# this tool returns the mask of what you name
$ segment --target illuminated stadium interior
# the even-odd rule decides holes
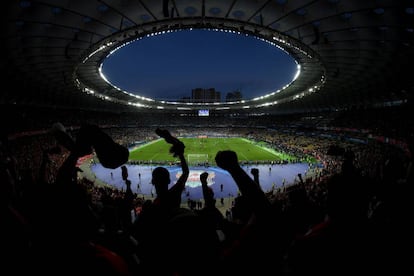
[[[301,43],[274,31],[255,26],[249,26],[233,23],[231,28],[223,22],[215,20],[207,21],[206,25],[211,26],[211,31],[221,31],[255,36],[267,42],[288,52],[298,63],[298,71],[293,81],[282,88],[265,95],[251,99],[233,102],[224,102],[205,103],[189,102],[185,103],[168,101],[162,101],[133,94],[111,85],[107,82],[102,74],[98,77],[92,77],[96,82],[91,82],[90,73],[87,69],[95,64],[99,64],[99,73],[104,59],[126,44],[143,38],[181,30],[186,28],[191,29],[198,26],[190,19],[188,23],[180,19],[180,24],[177,23],[166,29],[165,24],[144,27],[144,30],[150,29],[152,31],[143,31],[140,26],[140,32],[133,29],[109,38],[94,46],[78,66],[76,71],[77,81],[82,90],[107,100],[143,108],[150,108],[184,110],[197,110],[204,107],[214,110],[253,108],[260,108],[266,106],[270,106],[300,98],[310,93],[318,91],[324,82],[323,65],[318,63],[318,56],[312,50]],[[303,90],[299,90],[295,83],[296,78],[302,79],[301,83],[307,87]],[[301,70],[302,67],[309,68],[308,64],[313,64],[312,68],[305,70]],[[291,90],[296,91],[293,95],[289,95]],[[99,93],[99,91],[108,91],[105,94]],[[213,28],[220,25],[221,29]],[[239,29],[243,29],[242,33]]]
[[[15,275],[155,275],[178,276],[243,275],[247,274],[292,276],[313,275],[405,275],[412,267],[409,257],[411,231],[414,142],[414,76],[414,0],[40,0],[10,0],[2,2],[1,31],[0,154],[2,230],[3,270]],[[285,51],[297,62],[298,74],[292,82],[260,96],[236,101],[207,102],[164,100],[150,95],[134,94],[112,85],[102,76],[102,66],[111,53],[136,41],[190,30],[201,30],[247,36]]]
[[[164,110],[180,112],[195,110],[204,107],[217,111],[264,113],[270,114],[342,109],[352,106],[364,106],[381,105],[405,99],[404,92],[413,85],[407,69],[412,59],[412,6],[409,1],[383,1],[379,3],[356,1],[237,1],[182,1],[168,2],[168,14],[163,6],[163,1],[143,1],[131,1],[104,1],[90,1],[86,5],[74,0],[69,4],[62,1],[10,1],[4,20],[3,46],[8,53],[6,62],[2,63],[5,81],[10,81],[16,92],[2,94],[3,101],[7,103],[35,104],[85,108],[120,110],[120,108],[137,112]],[[201,29],[228,32],[252,36],[284,49],[299,63],[300,73],[297,79],[285,87],[256,98],[238,102],[208,104],[162,101],[125,92],[108,84],[101,76],[99,70],[104,59],[114,50],[135,40],[164,33],[191,29]],[[30,94],[20,91],[31,90]]]

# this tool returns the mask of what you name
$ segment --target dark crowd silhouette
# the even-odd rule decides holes
[[[189,169],[185,155],[185,145],[167,129],[157,128],[153,132],[170,144],[170,152],[177,160],[182,172],[176,183],[171,183],[169,171],[161,165],[153,169],[151,182],[155,190],[155,197],[144,199],[132,192],[127,168],[128,148],[115,140],[101,128],[92,124],[82,124],[74,136],[60,123],[54,123],[50,132],[56,143],[45,144],[39,158],[38,173],[18,170],[19,164],[6,135],[1,136],[1,216],[3,232],[1,242],[4,253],[2,269],[6,275],[20,275],[28,273],[50,274],[117,275],[164,275],[171,276],[198,275],[281,275],[285,276],[354,274],[375,275],[379,273],[408,274],[410,249],[408,242],[411,233],[412,177],[412,143],[407,153],[396,149],[381,155],[372,149],[381,159],[371,160],[353,148],[331,146],[323,153],[331,170],[306,179],[299,173],[297,183],[270,192],[261,190],[259,170],[253,167],[249,174],[244,170],[236,152],[230,150],[218,151],[215,156],[216,165],[230,174],[234,182],[225,185],[236,185],[240,192],[230,209],[224,215],[217,206],[215,193],[207,184],[208,172],[200,174],[204,206],[195,209],[184,207],[182,197],[189,174]],[[98,186],[80,176],[82,172],[77,163],[80,158],[94,154],[104,167],[121,170],[125,188],[121,191],[108,187]],[[374,172],[361,169],[362,160],[375,163]]]

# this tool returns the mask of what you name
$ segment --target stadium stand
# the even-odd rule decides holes
[[[412,1],[342,1],[338,0],[296,1],[237,1],[229,0],[195,1],[33,1],[3,2],[1,46],[5,57],[1,60],[3,90],[0,94],[0,151],[2,244],[5,253],[1,261],[3,273],[14,275],[31,273],[52,274],[137,275],[238,275],[242,274],[294,276],[308,274],[322,275],[353,274],[377,275],[381,273],[406,274],[410,270],[410,247],[414,145],[413,118],[414,80],[409,69],[414,62],[413,29],[414,5]],[[248,101],[250,108],[244,108],[247,103],[208,105],[209,117],[197,117],[198,103],[188,110],[185,104],[164,103],[156,99],[144,108],[145,100],[118,91],[99,76],[99,66],[106,54],[133,39],[180,28],[220,29],[248,34],[283,45],[302,64],[303,74],[282,93]],[[236,151],[216,151],[215,165],[228,173],[239,192],[227,206],[218,201],[219,190],[210,191],[205,187],[207,174],[201,174],[199,180],[205,189],[203,200],[154,214],[148,213],[158,194],[147,196],[131,190],[131,178],[124,166],[129,162],[125,149],[137,144],[142,145],[158,139],[157,127],[178,136],[239,137],[266,142],[272,149],[293,155],[300,161],[313,157],[322,165],[299,180],[265,192],[260,185],[261,176],[252,164],[246,172]],[[78,164],[84,160],[92,160],[123,171],[122,188],[108,185],[82,169]],[[151,234],[141,223],[145,219],[161,227]],[[55,135],[57,129],[63,130],[64,137]],[[91,127],[85,135],[85,124]]]

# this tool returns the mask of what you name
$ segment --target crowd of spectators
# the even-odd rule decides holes
[[[254,169],[249,176],[241,167],[236,152],[228,151],[218,152],[215,157],[216,165],[229,172],[235,182],[226,185],[237,185],[240,192],[231,210],[231,215],[217,213],[214,191],[204,189],[204,206],[196,211],[176,204],[151,211],[155,200],[146,200],[131,191],[127,171],[125,175],[125,189],[121,190],[107,186],[99,186],[83,177],[76,164],[78,159],[87,154],[96,154],[100,162],[120,168],[126,161],[113,145],[124,147],[136,141],[148,141],[159,138],[152,121],[130,124],[120,120],[118,115],[113,122],[106,114],[92,131],[82,124],[64,124],[69,127],[61,130],[69,142],[47,128],[13,130],[1,136],[2,221],[5,231],[1,236],[6,253],[3,269],[17,275],[30,271],[44,274],[79,273],[110,275],[234,275],[249,273],[260,275],[297,275],[312,274],[325,275],[359,273],[374,275],[385,272],[396,274],[410,268],[406,253],[410,248],[407,242],[411,229],[409,220],[411,207],[412,173],[412,143],[407,139],[409,152],[389,144],[369,140],[365,143],[355,143],[340,136],[328,137],[314,128],[306,129],[300,120],[281,124],[269,123],[268,127],[196,127],[172,125],[167,129],[178,136],[218,133],[224,136],[244,136],[257,141],[264,141],[276,149],[299,156],[311,155],[323,163],[323,169],[307,178],[298,177],[300,181],[268,193],[261,191],[260,177]],[[101,147],[99,137],[111,138],[111,147]],[[185,147],[171,151],[183,157]],[[205,183],[206,174],[201,174],[200,182]],[[247,125],[258,123],[254,120]]]

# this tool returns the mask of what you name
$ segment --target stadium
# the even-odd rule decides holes
[[[253,271],[258,275],[268,275],[268,264],[275,275],[362,273],[372,275],[386,271],[395,274],[406,270],[408,223],[412,177],[414,80],[410,69],[414,61],[414,1],[305,0],[189,0],[61,1],[13,0],[3,4],[2,39],[1,146],[4,224],[7,234],[1,237],[7,251],[6,267],[20,276],[29,268],[39,273],[88,272],[97,275],[233,275]],[[124,90],[108,81],[102,73],[102,65],[113,53],[134,42],[191,30],[199,30],[248,36],[281,50],[297,63],[297,75],[284,86],[251,98],[237,98],[230,100],[162,98]],[[170,189],[186,174],[186,186],[182,191],[179,212],[167,224],[145,224],[145,209],[159,201],[152,174],[157,167],[167,168],[171,178]],[[184,156],[189,166],[188,175],[177,155],[177,141],[170,142],[156,133],[156,129],[166,130],[185,145]],[[237,154],[236,165],[228,155],[225,163],[217,153],[231,151]],[[207,190],[203,190],[202,173],[208,171]],[[203,250],[199,259],[191,250]],[[127,160],[121,152],[125,147],[129,151]],[[352,261],[345,252],[353,251]],[[194,267],[206,267],[202,272]],[[214,199],[204,192],[211,191]]]

